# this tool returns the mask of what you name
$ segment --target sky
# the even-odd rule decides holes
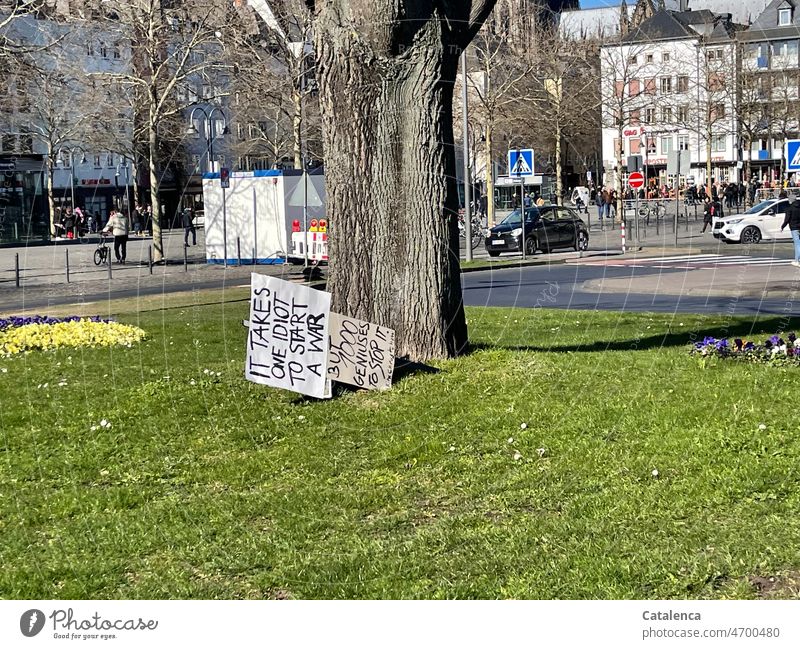
[[[581,0],[580,4],[581,8],[593,8],[611,6],[619,6],[620,3],[619,0]]]

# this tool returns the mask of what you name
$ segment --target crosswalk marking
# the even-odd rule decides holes
[[[685,255],[666,257],[619,259],[615,258],[598,260],[592,259],[585,259],[574,262],[579,265],[612,267],[641,268],[656,268],[689,270],[703,268],[714,268],[720,266],[786,266],[792,263],[791,259],[771,257],[753,257],[741,255],[702,254],[700,255]]]

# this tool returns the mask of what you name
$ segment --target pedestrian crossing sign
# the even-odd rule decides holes
[[[786,150],[787,172],[795,172],[800,171],[800,140],[796,139],[794,140],[786,140]]]
[[[533,149],[517,149],[508,151],[508,159],[509,177],[514,177],[518,178],[534,176],[534,153]]]

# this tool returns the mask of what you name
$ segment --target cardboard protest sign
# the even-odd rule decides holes
[[[330,335],[330,344],[328,360],[328,377],[333,380],[371,390],[385,390],[390,389],[395,357],[395,332],[391,329],[331,312],[329,329]]]
[[[330,389],[327,370],[331,294],[253,272],[251,276],[251,299],[245,375],[249,381],[297,392],[319,398],[330,398]]]

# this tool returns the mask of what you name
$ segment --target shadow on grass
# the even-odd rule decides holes
[[[467,353],[478,351],[496,349],[543,352],[591,352],[614,351],[643,351],[669,347],[682,347],[701,340],[707,336],[732,340],[738,338],[749,340],[755,338],[755,342],[761,342],[773,334],[800,331],[800,318],[784,318],[759,319],[753,322],[735,322],[728,326],[714,326],[698,331],[660,334],[634,339],[611,341],[599,341],[583,344],[543,346],[477,343],[471,344]]]

